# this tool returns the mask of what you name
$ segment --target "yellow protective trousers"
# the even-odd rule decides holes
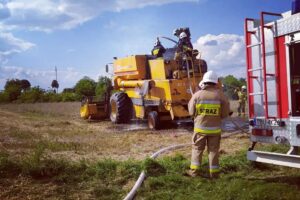
[[[207,146],[208,153],[209,159],[209,170],[211,177],[214,177],[214,174],[218,174],[220,170],[219,167],[219,152],[221,136],[220,134],[208,135],[198,133],[194,133],[192,140],[193,143],[192,148],[191,164],[190,166],[191,170],[195,171],[195,173],[200,169],[202,161],[202,156],[206,146]]]

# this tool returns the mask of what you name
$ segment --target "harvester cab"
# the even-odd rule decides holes
[[[205,61],[197,58],[194,54],[191,55],[184,51],[179,53],[176,47],[170,48],[166,48],[162,57],[156,57],[152,55],[135,55],[122,58],[116,58],[113,63],[113,83],[115,92],[110,99],[110,118],[113,123],[126,123],[133,119],[147,119],[149,128],[154,129],[160,128],[165,121],[182,120],[190,120],[187,106],[193,92],[198,91],[198,83],[201,81],[203,73],[208,69]],[[180,57],[175,55],[180,53]],[[195,53],[196,51],[191,51]],[[168,38],[166,39],[173,40]]]

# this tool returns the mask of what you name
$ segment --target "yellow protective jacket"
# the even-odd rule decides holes
[[[247,96],[245,92],[239,91],[236,93],[238,94],[239,102],[241,103],[245,103],[247,100]]]
[[[203,134],[207,135],[216,134],[221,134],[221,120],[229,115],[230,110],[229,106],[229,102],[227,98],[221,90],[216,86],[205,86],[205,88],[195,93],[192,97],[188,104],[189,114],[194,117],[194,132]]]

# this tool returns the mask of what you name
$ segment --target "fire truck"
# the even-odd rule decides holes
[[[248,160],[265,163],[300,168],[300,158],[298,150],[300,145],[300,12],[298,4],[298,9],[280,14],[276,13],[264,12],[260,13],[260,19],[253,19],[249,18],[245,19],[245,37],[246,47],[247,69],[248,97],[250,131],[252,144],[247,153]],[[255,150],[255,145],[259,143],[284,144],[290,146],[290,150],[284,154]]]

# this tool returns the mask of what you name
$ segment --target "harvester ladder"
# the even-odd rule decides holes
[[[279,67],[277,47],[276,41],[274,38],[274,45],[275,67],[275,74],[267,73],[266,48],[265,29],[272,29],[273,26],[265,24],[265,15],[276,16],[281,16],[281,14],[265,12],[261,12],[260,27],[255,30],[249,30],[248,26],[250,22],[254,23],[256,20],[248,18],[245,21],[245,37],[246,47],[247,69],[247,79],[249,98],[249,102],[252,102],[252,105],[249,104],[249,113],[253,115],[255,111],[254,110],[254,96],[263,95],[264,113],[266,119],[273,118],[280,118],[281,114],[280,112],[281,110],[278,100],[280,96],[279,79],[279,71],[280,73]],[[268,90],[267,85],[267,77],[274,77],[276,82],[277,110],[277,116],[269,116]],[[263,86],[263,90],[258,92],[254,92],[253,83],[253,79],[258,79],[258,76],[253,76],[254,71],[262,71]],[[259,46],[259,59],[260,66],[253,67],[252,52],[252,48],[256,47]],[[253,44],[252,44],[251,40],[251,36],[256,34],[258,31],[258,42]],[[248,117],[253,117],[252,115]]]
[[[194,62],[193,58],[189,56],[186,53],[186,60],[185,58],[187,69],[188,79],[191,92],[191,94],[194,94],[196,86],[195,71],[194,66]],[[192,76],[192,84],[191,81],[191,74]]]

